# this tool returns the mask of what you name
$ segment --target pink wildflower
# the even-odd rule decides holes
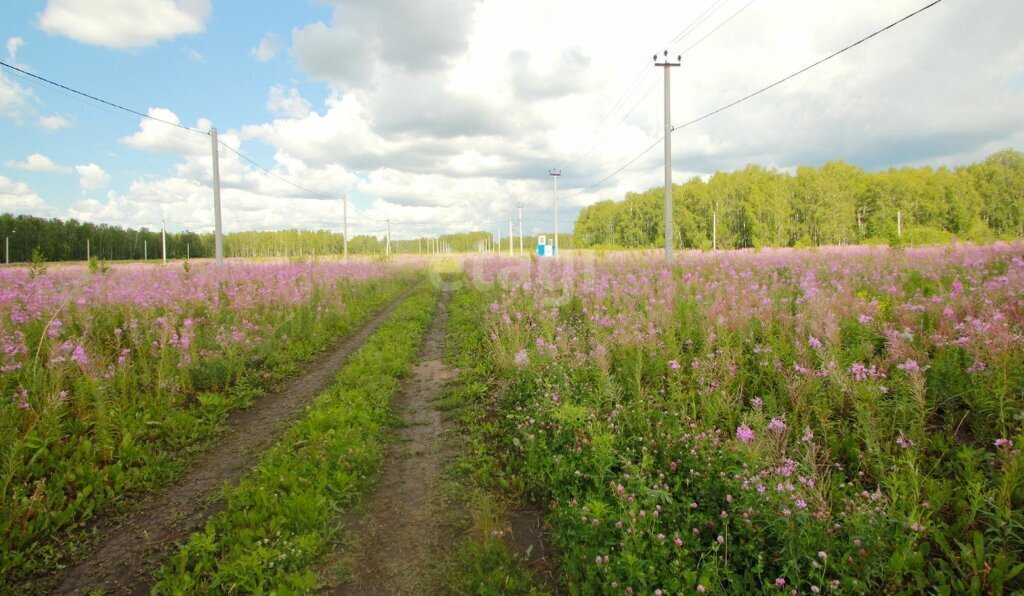
[[[754,440],[755,436],[754,432],[746,425],[742,425],[737,428],[736,435],[737,439],[738,439],[744,443],[749,443]]]

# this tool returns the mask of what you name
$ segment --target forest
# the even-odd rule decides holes
[[[717,172],[706,181],[696,177],[672,188],[676,247],[701,249],[860,244],[934,244],[958,240],[985,242],[1024,236],[1024,153],[1004,149],[981,162],[958,168],[907,167],[871,173],[843,161],[833,161],[818,167],[801,166],[793,175],[753,165],[736,172]],[[621,201],[604,200],[583,209],[575,222],[575,241],[579,247],[655,247],[663,244],[664,190],[659,186],[641,193],[630,193]]]

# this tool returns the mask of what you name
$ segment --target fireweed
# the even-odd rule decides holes
[[[345,333],[411,283],[414,273],[372,263],[270,264],[231,264],[225,268],[197,265],[188,269],[137,265],[117,266],[102,274],[90,274],[85,267],[54,267],[32,278],[25,269],[11,268],[0,271],[0,435],[0,465],[4,471],[0,492],[0,576],[10,578],[42,569],[51,550],[42,539],[127,497],[130,492],[165,480],[174,474],[182,454],[210,437],[231,409],[247,404],[265,385],[295,369],[298,362]]]
[[[496,433],[511,468],[525,480],[527,494],[546,506],[567,586],[578,592],[798,591],[803,592],[925,590],[943,586],[955,592],[1024,589],[1024,461],[1020,451],[1024,405],[1024,244],[900,250],[861,248],[684,253],[669,266],[658,257],[623,254],[581,263],[575,260],[520,262],[486,259],[465,266],[477,291],[484,295],[491,368],[503,381],[493,404],[503,430]]]

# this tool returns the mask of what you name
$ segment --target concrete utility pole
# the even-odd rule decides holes
[[[148,240],[144,240],[144,260],[148,262]]]
[[[390,229],[390,221],[388,218],[386,221],[387,228],[386,237],[386,256],[390,256],[391,249],[390,244],[391,240]]]
[[[219,147],[216,127],[212,127],[210,131],[212,150],[212,164],[213,186],[214,206],[215,228],[215,258],[217,266],[222,266],[224,257],[222,227],[219,164]]]
[[[509,253],[510,257],[514,256],[513,247],[513,221],[511,217],[509,220]]]
[[[347,215],[347,193],[342,193],[343,211],[343,257],[347,262],[348,254],[348,238]]]
[[[523,237],[522,210],[523,204],[521,203],[517,203],[518,218],[519,232],[519,248],[520,256],[524,256]]]
[[[91,260],[90,247],[90,239],[87,238],[86,245],[86,251],[87,261]]]
[[[549,169],[549,175],[552,176],[553,184],[554,212],[554,256],[556,259],[560,257],[559,249],[558,228],[558,213],[557,190],[557,181],[561,174],[561,169]]]
[[[897,212],[897,226],[898,238],[902,238],[902,219],[901,212],[899,209]]]
[[[717,250],[717,205],[713,213],[713,250]]]
[[[666,260],[671,260],[673,256],[673,224],[672,201],[672,184],[671,169],[672,165],[671,136],[672,131],[671,120],[670,87],[670,68],[681,66],[681,55],[677,56],[677,62],[672,62],[667,59],[667,49],[664,53],[664,61],[659,63],[658,56],[654,54],[654,62],[656,67],[662,67],[664,71],[664,121],[665,131],[664,135],[665,167],[665,254]]]
[[[162,219],[162,231],[161,235],[162,239],[162,254],[163,264],[166,264],[167,257],[166,240],[166,224],[165,219]]]

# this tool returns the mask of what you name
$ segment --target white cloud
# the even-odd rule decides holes
[[[31,89],[22,86],[6,76],[4,72],[0,71],[0,114],[20,123],[25,116],[32,111],[31,103],[35,98]]]
[[[397,67],[407,72],[431,72],[445,69],[450,60],[465,52],[467,37],[477,3],[473,0],[451,0],[388,2],[369,0],[342,1],[333,0],[334,9],[330,26],[319,21],[292,32],[292,53],[298,59],[300,67],[315,78],[332,82],[358,85],[368,82],[379,66]]]
[[[148,0],[141,2],[134,0],[48,0],[46,7],[39,17],[39,25],[45,32],[61,35],[82,43],[116,49],[127,49],[144,47],[185,34],[202,33],[211,11],[210,0]]]
[[[20,182],[15,182],[3,176],[0,176],[0,211],[4,212],[19,213],[43,216],[52,216],[56,211],[49,205],[33,190],[27,184]]]
[[[183,52],[187,59],[191,61],[196,63],[203,64],[207,61],[205,56],[201,53],[193,49],[189,48],[183,48]]]
[[[135,149],[173,155],[210,155],[210,140],[207,136],[172,126],[165,123],[181,124],[179,117],[171,110],[164,108],[150,108],[147,113],[151,117],[162,121],[147,119],[140,120],[140,130],[133,135],[120,139],[121,143]],[[210,121],[200,118],[193,128],[202,131],[208,131],[211,127]]]
[[[276,33],[270,32],[265,35],[261,40],[258,46],[252,49],[250,53],[258,62],[267,62],[277,55],[281,48],[281,42],[279,37]]]
[[[124,194],[109,193],[105,201],[90,199],[77,202],[68,211],[68,215],[81,220],[136,227],[159,227],[161,219],[166,219],[168,229],[210,232],[214,227],[212,191],[208,185],[178,177],[153,181],[135,181]],[[222,193],[222,210],[225,232],[295,228],[340,230],[342,226],[341,202],[303,198],[283,197],[272,198],[262,194],[234,188],[223,188]],[[354,213],[350,210],[350,230],[354,233],[364,233],[364,228],[355,220]]]
[[[57,130],[71,126],[71,123],[68,119],[61,115],[53,115],[51,116],[43,116],[38,119],[38,122],[40,126],[48,130]]]
[[[60,166],[56,164],[48,157],[39,153],[35,153],[28,156],[24,162],[9,161],[5,162],[6,167],[28,171],[58,173],[71,173],[71,168]]]
[[[24,45],[24,39],[20,37],[10,37],[6,43],[7,57],[9,62],[16,63],[18,50]]]
[[[310,102],[302,98],[298,90],[294,88],[289,89],[286,93],[283,87],[277,85],[270,87],[269,96],[267,102],[267,108],[272,114],[279,115],[283,115],[292,118],[304,118],[309,115],[311,107]]]
[[[86,165],[76,165],[75,168],[80,177],[80,186],[86,190],[93,190],[101,188],[107,185],[110,180],[110,176],[98,165],[94,163]]]

